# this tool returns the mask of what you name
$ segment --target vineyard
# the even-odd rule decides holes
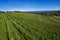
[[[5,12],[7,13],[0,13],[0,40],[60,40],[60,17],[56,16],[51,16],[53,17],[47,16],[43,16],[38,14],[26,13],[23,12],[19,13],[15,12],[7,12],[9,13]]]

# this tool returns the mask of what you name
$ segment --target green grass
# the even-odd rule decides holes
[[[56,17],[52,16],[54,17],[44,16],[38,14],[26,13],[19,13],[13,12],[11,13],[0,13],[0,40],[60,40],[60,18]]]

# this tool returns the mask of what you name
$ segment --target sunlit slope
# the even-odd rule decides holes
[[[0,13],[0,40],[60,40],[60,18],[56,17],[42,16],[38,14],[26,13],[22,13],[13,12],[9,13]]]

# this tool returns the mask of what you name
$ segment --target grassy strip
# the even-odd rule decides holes
[[[0,40],[8,40],[7,36],[6,35],[6,31],[7,33],[6,28],[3,15],[1,13],[0,18]]]

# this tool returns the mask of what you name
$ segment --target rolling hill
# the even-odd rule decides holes
[[[51,16],[44,16],[37,14],[30,13],[26,12],[25,13],[23,12],[2,12],[4,13],[0,12],[0,40],[60,40],[60,16],[55,16],[49,17]]]

